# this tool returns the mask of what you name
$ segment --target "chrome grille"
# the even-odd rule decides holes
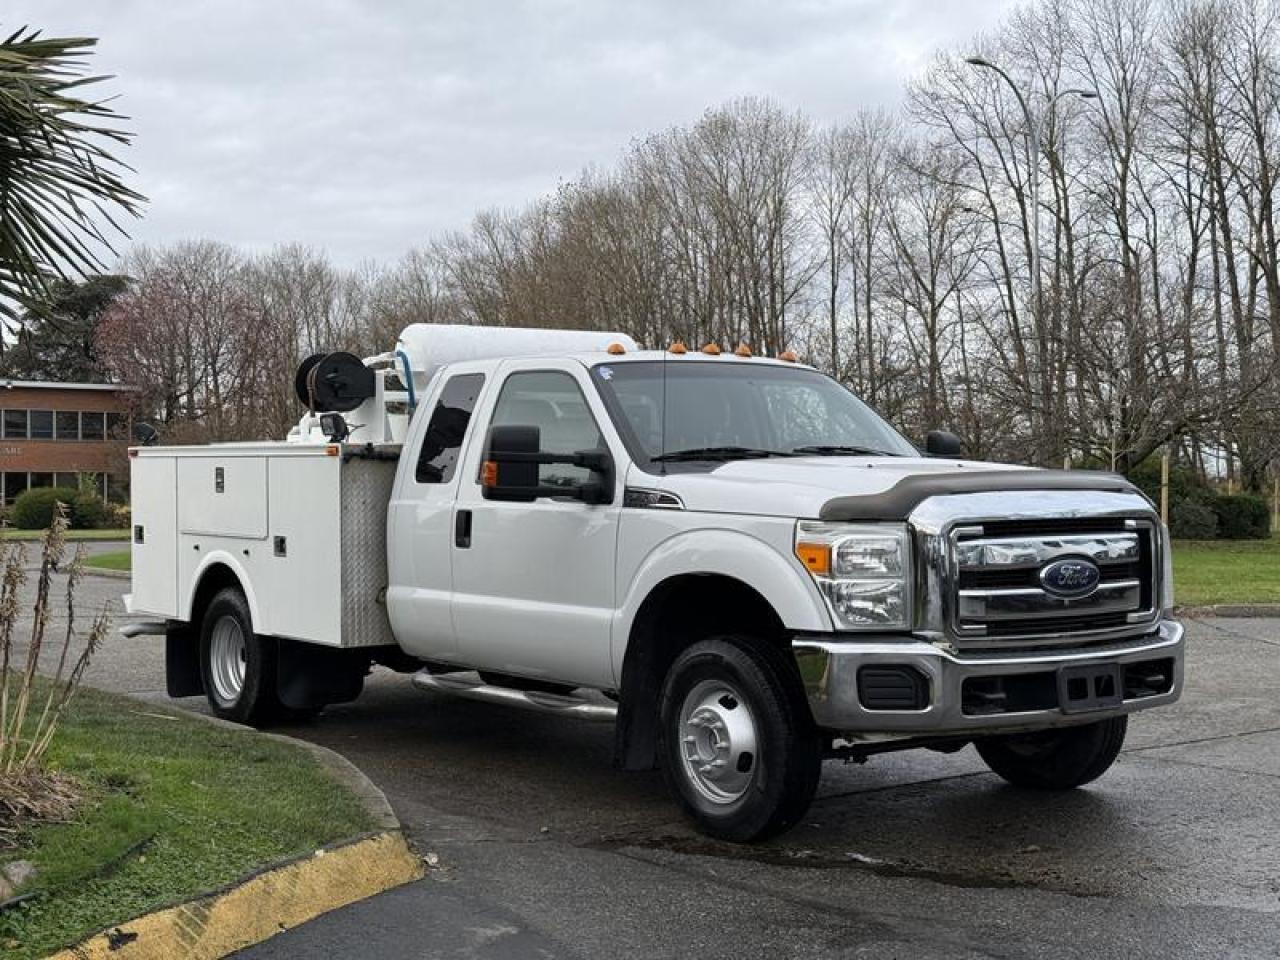
[[[1111,519],[1102,524],[1083,522],[1084,531],[1073,530],[1064,522],[1047,523],[1038,531],[1028,523],[953,527],[950,538],[955,594],[951,608],[951,629],[958,645],[971,648],[1019,645],[1079,644],[1155,617],[1155,557],[1153,527],[1149,520]],[[1081,598],[1066,598],[1047,591],[1040,583],[1040,572],[1048,563],[1068,557],[1086,557],[1099,567],[1100,579],[1095,591]]]

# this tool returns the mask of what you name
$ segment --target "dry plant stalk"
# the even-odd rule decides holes
[[[0,580],[0,781],[17,779],[38,768],[61,719],[92,657],[104,639],[110,621],[104,608],[94,619],[85,638],[85,647],[72,661],[72,652],[76,636],[74,594],[83,573],[85,549],[81,544],[68,571],[65,594],[66,624],[54,674],[42,706],[37,701],[36,678],[49,631],[53,576],[65,554],[66,509],[59,503],[53,521],[43,538],[31,631],[24,666],[15,683],[15,628],[18,616],[18,592],[26,581],[26,549],[20,544],[3,557],[3,576]]]

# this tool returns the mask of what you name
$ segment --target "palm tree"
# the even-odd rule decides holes
[[[42,38],[39,32],[24,27],[0,42],[0,325],[12,325],[22,309],[35,309],[46,296],[50,279],[94,272],[103,267],[99,251],[112,250],[106,232],[125,233],[111,216],[122,211],[135,217],[145,198],[125,184],[123,177],[131,169],[111,155],[112,148],[129,144],[132,135],[115,126],[122,119],[105,102],[81,99],[83,89],[106,78],[85,74],[85,63],[97,41],[91,38]]]

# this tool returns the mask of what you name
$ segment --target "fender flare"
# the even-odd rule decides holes
[[[195,596],[204,577],[210,568],[216,565],[225,566],[234,574],[249,606],[254,632],[259,633],[270,633],[268,626],[262,619],[259,606],[251,580],[243,566],[234,555],[223,549],[213,549],[203,556],[193,574],[189,579],[189,586],[180,609],[183,613],[186,621],[191,621]]]
[[[786,629],[798,632],[829,632],[834,628],[824,602],[810,576],[793,557],[783,557],[774,546],[755,536],[738,531],[702,528],[681,532],[661,542],[642,561],[630,583],[614,622],[612,649],[615,676],[620,680],[628,644],[637,615],[652,592],[664,582],[678,576],[697,574],[719,575],[737,580],[757,592],[773,609]]]

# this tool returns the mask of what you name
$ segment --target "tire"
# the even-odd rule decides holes
[[[1015,786],[1044,790],[1067,790],[1092,782],[1108,770],[1121,751],[1127,730],[1127,715],[1084,725],[1029,734],[979,739],[974,742],[978,753],[992,771]]]
[[[821,773],[821,745],[794,669],[775,648],[747,636],[724,636],[697,642],[678,655],[668,671],[660,703],[662,764],[666,781],[678,805],[702,832],[716,838],[735,841],[761,840],[790,828],[804,815],[812,800]]]
[[[258,726],[280,719],[289,714],[278,701],[276,689],[276,648],[274,638],[255,635],[247,602],[239,589],[229,586],[217,593],[207,607],[201,624],[200,643],[200,662],[202,679],[207,698],[213,713],[222,719]]]

